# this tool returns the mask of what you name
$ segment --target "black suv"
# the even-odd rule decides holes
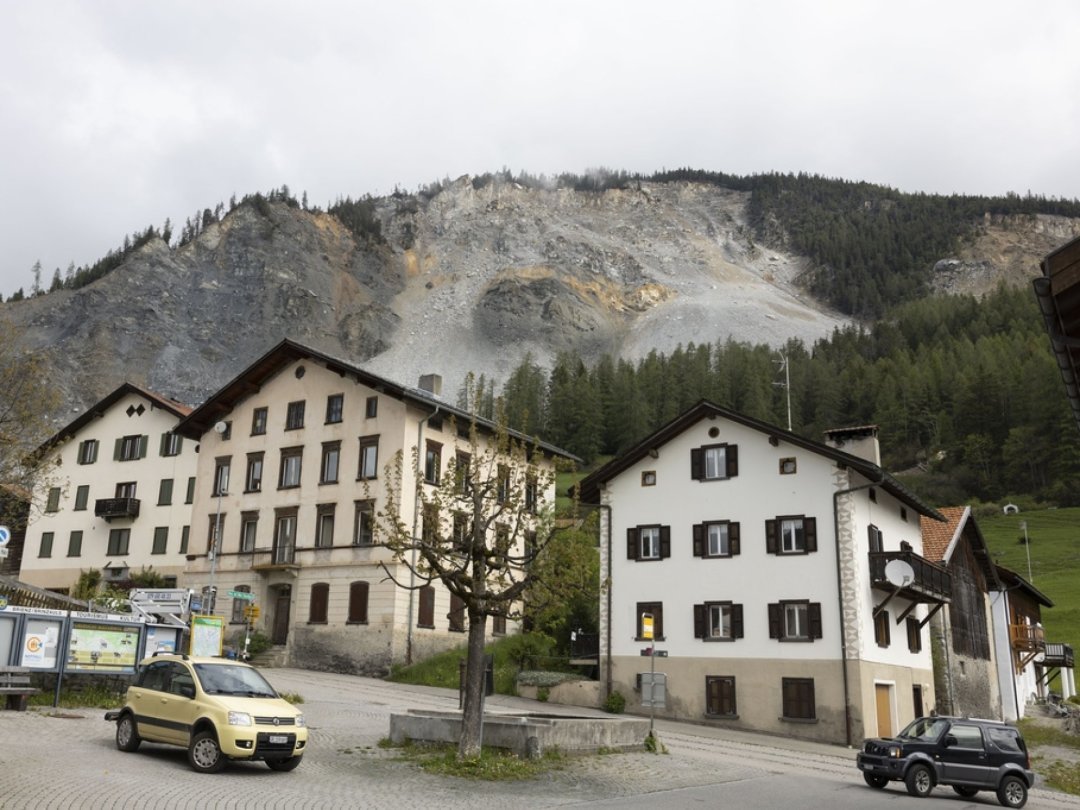
[[[936,785],[949,785],[960,796],[971,797],[981,790],[995,791],[1000,804],[1010,808],[1023,808],[1034,779],[1026,744],[1017,728],[998,721],[938,716],[916,719],[894,738],[866,740],[856,760],[867,784],[881,790],[891,781],[904,781],[908,792],[915,797],[927,797]]]

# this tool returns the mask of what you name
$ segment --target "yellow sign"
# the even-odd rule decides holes
[[[244,616],[250,620],[258,619],[260,615],[260,607],[254,603],[244,608]]]
[[[654,637],[654,618],[652,614],[648,613],[643,613],[641,619],[642,635],[642,639],[651,641]]]

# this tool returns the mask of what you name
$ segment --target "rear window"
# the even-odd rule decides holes
[[[1000,750],[1008,752],[1023,753],[1023,746],[1018,733],[1014,729],[1008,728],[988,728],[987,731],[990,741]]]

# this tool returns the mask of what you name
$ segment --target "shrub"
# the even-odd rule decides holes
[[[625,697],[617,690],[611,692],[605,700],[603,708],[606,712],[614,714],[620,714],[624,712],[626,703]]]

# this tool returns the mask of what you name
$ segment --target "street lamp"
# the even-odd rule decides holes
[[[1027,521],[1025,520],[1020,522],[1020,526],[1024,532],[1024,542],[1027,560],[1028,578],[1028,583],[1033,584],[1030,554],[1030,543],[1027,528]]]
[[[225,475],[221,474],[219,468],[215,473],[215,487],[217,491],[217,507],[213,535],[209,552],[210,562],[209,584],[208,591],[203,603],[203,615],[210,614],[216,600],[215,579],[217,559],[220,548],[221,520],[221,502],[226,484]],[[213,428],[216,433],[223,435],[229,427],[224,421],[218,421]]]

